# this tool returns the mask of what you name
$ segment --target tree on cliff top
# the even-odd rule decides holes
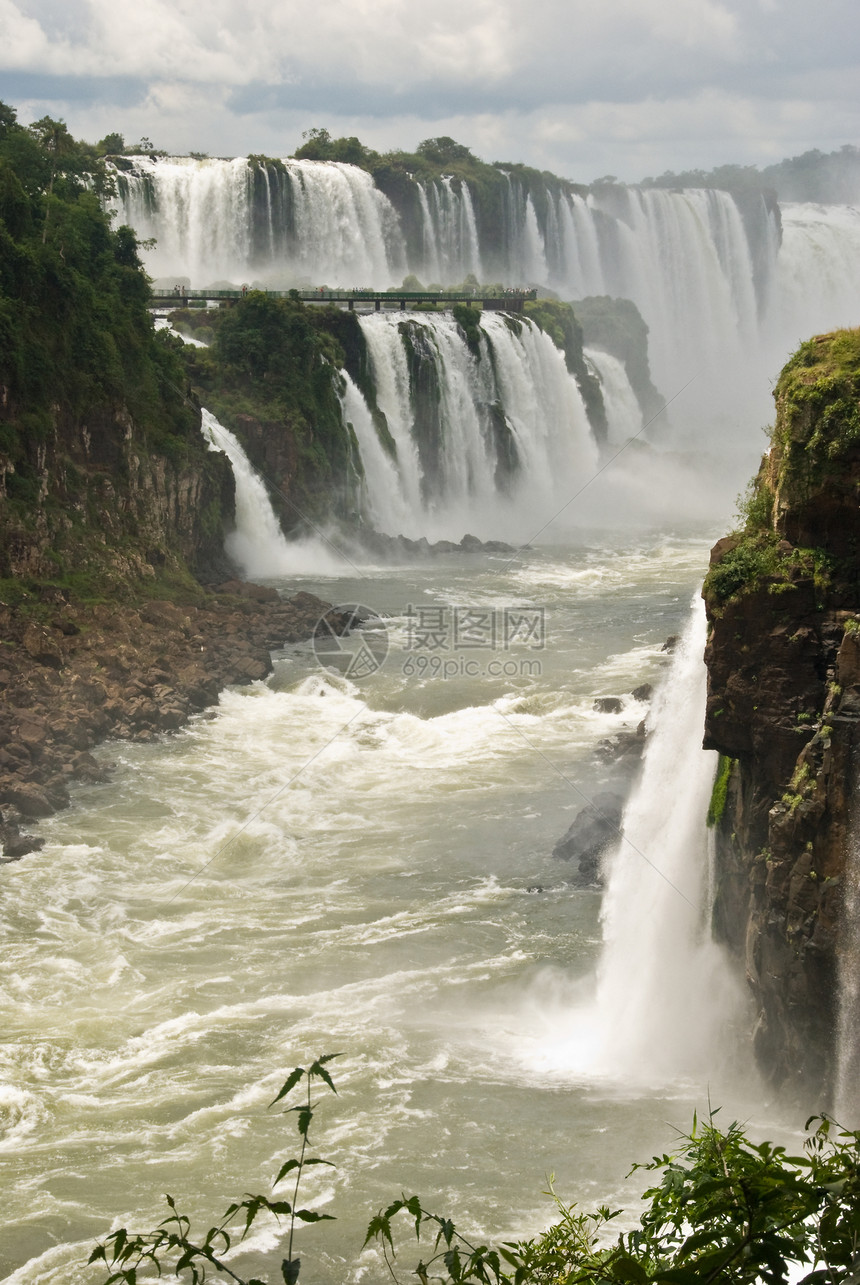
[[[27,128],[20,124],[12,107],[0,103],[0,384],[5,390],[0,418],[0,448],[16,467],[9,477],[9,498],[30,501],[29,459],[35,444],[49,432],[58,415],[73,417],[126,407],[153,449],[183,449],[196,433],[198,418],[183,396],[184,377],[181,364],[167,342],[155,333],[148,309],[149,284],[139,259],[134,232],[128,228],[113,229],[99,197],[110,190],[109,174],[91,146],[74,140],[63,123],[46,117]]]

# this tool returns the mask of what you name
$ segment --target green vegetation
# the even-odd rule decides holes
[[[126,227],[112,231],[98,195],[109,190],[109,180],[95,149],[72,139],[62,122],[45,119],[26,129],[17,124],[13,110],[0,104],[0,379],[6,390],[0,428],[3,449],[17,467],[11,489],[27,485],[27,441],[50,434],[58,405],[73,417],[124,404],[154,449],[180,449],[196,428],[196,414],[175,391],[183,381],[182,367],[167,343],[155,335],[147,308],[149,284],[140,264],[134,234]]]
[[[692,1131],[671,1151],[633,1168],[655,1176],[642,1196],[646,1205],[635,1226],[614,1236],[612,1225],[622,1212],[604,1206],[588,1213],[562,1203],[549,1183],[557,1221],[534,1239],[489,1246],[466,1237],[449,1217],[427,1211],[419,1197],[402,1195],[370,1219],[365,1244],[378,1244],[390,1276],[398,1283],[395,1226],[406,1220],[426,1250],[411,1275],[424,1285],[432,1281],[447,1285],[697,1285],[784,1285],[790,1276],[799,1285],[838,1285],[855,1279],[860,1235],[860,1133],[841,1130],[825,1117],[810,1119],[801,1155],[788,1155],[783,1147],[751,1141],[736,1122],[722,1132],[712,1111],[702,1125],[694,1116]],[[292,1070],[271,1105],[278,1104],[303,1085],[302,1100],[285,1112],[294,1115],[301,1140],[300,1154],[281,1163],[272,1188],[290,1179],[291,1200],[251,1194],[230,1205],[219,1223],[193,1238],[190,1222],[168,1195],[169,1216],[154,1230],[141,1234],[118,1228],[95,1247],[88,1262],[104,1264],[107,1285],[136,1285],[141,1270],[161,1275],[165,1269],[194,1285],[203,1285],[209,1268],[241,1285],[266,1285],[258,1279],[246,1280],[224,1261],[236,1237],[234,1222],[243,1220],[240,1242],[260,1215],[289,1220],[287,1252],[277,1277],[287,1285],[297,1285],[302,1262],[294,1253],[295,1222],[315,1223],[331,1217],[296,1205],[306,1167],[329,1163],[308,1153],[310,1128],[317,1108],[311,1094],[316,1081],[336,1093],[328,1068],[332,1054]]]
[[[183,348],[188,375],[197,393],[225,425],[238,432],[257,467],[264,473],[272,471],[247,433],[248,419],[264,424],[273,437],[276,452],[290,455],[291,487],[281,514],[287,527],[296,524],[298,513],[318,518],[348,506],[350,476],[357,466],[350,436],[342,423],[339,370],[348,363],[340,335],[350,344],[350,355],[359,375],[356,383],[367,385],[367,363],[356,317],[338,310],[305,307],[295,291],[289,298],[276,298],[259,291],[251,291],[229,308],[192,317],[195,331],[213,336],[212,350]],[[193,314],[183,314],[182,324],[188,326]]]
[[[155,1230],[142,1234],[129,1233],[124,1227],[115,1231],[98,1244],[90,1256],[89,1263],[103,1262],[108,1270],[107,1284],[136,1285],[140,1269],[154,1269],[160,1276],[163,1268],[169,1266],[177,1277],[184,1276],[195,1285],[206,1280],[207,1266],[243,1285],[264,1285],[258,1281],[243,1282],[223,1260],[231,1247],[235,1233],[228,1230],[237,1218],[244,1217],[244,1225],[239,1238],[244,1239],[258,1216],[264,1212],[289,1219],[288,1251],[281,1270],[285,1285],[296,1285],[300,1270],[300,1259],[292,1257],[296,1220],[307,1223],[331,1220],[331,1215],[297,1207],[298,1194],[304,1170],[310,1166],[329,1165],[328,1161],[307,1155],[316,1104],[311,1100],[314,1081],[319,1080],[332,1091],[336,1090],[327,1066],[338,1054],[329,1054],[316,1059],[309,1068],[295,1067],[270,1105],[274,1106],[288,1097],[303,1082],[305,1091],[303,1101],[286,1109],[285,1114],[294,1114],[301,1142],[299,1155],[282,1163],[272,1184],[273,1189],[289,1178],[293,1189],[292,1200],[272,1199],[262,1194],[246,1195],[244,1199],[229,1206],[219,1223],[207,1230],[202,1239],[191,1239],[191,1221],[179,1212],[172,1196],[165,1197],[171,1213]]]
[[[784,201],[812,201],[828,203],[854,203],[860,194],[860,148],[847,144],[829,155],[814,149],[763,168],[730,164],[720,166],[710,171],[693,170],[676,173],[668,171],[657,178],[644,178],[642,186],[674,189],[688,187],[701,187],[723,189],[736,193],[748,192],[758,194],[771,189]]]
[[[101,203],[114,189],[102,157],[122,144],[120,135],[109,135],[95,147],[74,140],[62,122],[45,118],[26,128],[18,123],[14,109],[0,103],[0,551],[0,575],[8,578],[26,566],[25,594],[60,590],[80,599],[96,600],[156,584],[162,593],[194,593],[186,559],[195,557],[200,547],[192,518],[185,539],[159,509],[160,495],[189,466],[195,470],[214,544],[220,545],[220,515],[209,512],[224,476],[199,434],[199,410],[188,397],[180,343],[167,333],[156,333],[148,309],[150,284],[141,266],[135,234],[127,227],[113,229]]]
[[[480,355],[480,319],[481,309],[465,303],[459,303],[454,305],[452,312],[454,319],[464,332],[467,345],[474,355]]]
[[[858,556],[853,516],[856,512],[856,474],[860,451],[860,330],[845,330],[817,337],[801,345],[783,369],[775,389],[777,415],[768,455],[739,505],[741,524],[719,561],[708,571],[704,593],[713,611],[721,611],[727,603],[753,590],[766,588],[771,593],[787,592],[803,581],[811,581],[817,598],[821,601],[835,583],[854,583]]]
[[[795,483],[803,488],[839,472],[841,461],[848,451],[860,444],[860,328],[816,337],[802,344],[783,369],[774,394],[780,414],[773,440],[779,454],[771,488],[780,491]]]
[[[718,757],[718,765],[706,818],[707,827],[713,828],[719,825],[724,815],[727,800],[729,783],[735,760],[720,753]]]

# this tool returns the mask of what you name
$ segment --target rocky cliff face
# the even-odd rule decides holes
[[[98,408],[81,420],[60,407],[54,407],[50,429],[25,440],[16,462],[0,456],[0,577],[44,584],[53,582],[98,593],[123,594],[131,584],[144,584],[159,577],[182,578],[189,568],[205,577],[225,579],[228,572],[223,555],[224,524],[233,510],[233,477],[227,458],[207,450],[202,440],[175,441],[168,450],[155,450],[124,407]]]
[[[839,951],[847,926],[843,914],[850,826],[857,825],[857,785],[860,768],[860,330],[819,337],[803,346],[783,371],[775,392],[777,414],[771,449],[750,492],[745,528],[715,545],[704,593],[711,627],[706,657],[710,679],[704,744],[733,760],[725,805],[717,826],[715,930],[743,960],[758,1012],[754,1038],[759,1064],[774,1084],[812,1107],[827,1105],[834,1085]]]

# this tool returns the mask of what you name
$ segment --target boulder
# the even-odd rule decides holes
[[[39,664],[52,667],[59,670],[63,668],[63,657],[57,642],[47,631],[35,625],[31,625],[25,630],[22,641],[22,645],[26,653]]]
[[[623,797],[617,793],[601,792],[596,795],[593,801],[581,810],[564,836],[555,845],[552,855],[565,861],[577,861],[577,870],[572,881],[579,886],[594,886],[602,883],[602,858],[619,839],[623,807]]]

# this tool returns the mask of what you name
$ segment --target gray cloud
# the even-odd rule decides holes
[[[262,0],[211,0],[205,9],[179,0],[0,0],[0,94],[30,112],[63,114],[77,133],[123,126],[132,137],[146,134],[168,148],[191,147],[216,153],[280,149],[311,123],[358,133],[374,146],[408,146],[430,133],[455,132],[484,156],[503,155],[570,171],[604,158],[595,168],[629,178],[647,157],[650,170],[739,159],[767,161],[809,145],[834,146],[860,138],[860,110],[856,90],[860,65],[860,21],[853,0],[664,0],[536,0],[524,11],[518,0],[426,0],[420,7],[406,0],[335,0],[289,0],[275,9]]]

